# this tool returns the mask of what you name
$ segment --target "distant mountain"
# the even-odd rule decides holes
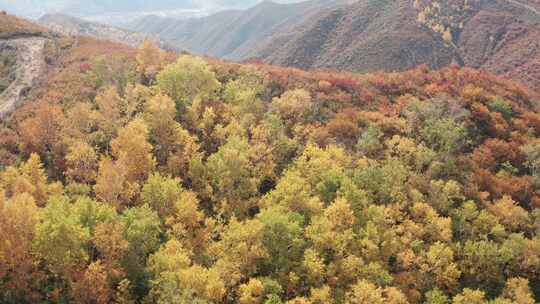
[[[70,36],[87,36],[110,41],[122,43],[135,47],[137,47],[146,39],[154,40],[163,47],[167,47],[157,38],[148,34],[143,34],[122,29],[115,27],[94,22],[87,21],[73,17],[61,14],[47,14],[40,18],[37,22],[53,31]]]
[[[0,9],[5,10],[11,13],[33,18],[38,18],[45,14],[56,13],[60,13],[80,17],[90,17],[101,22],[112,23],[119,23],[122,17],[131,18],[152,13],[156,13],[166,16],[184,17],[188,16],[192,17],[197,16],[207,15],[218,11],[232,9],[245,9],[254,5],[264,0],[154,0],[152,1],[144,0],[38,0],[0,0]],[[302,0],[282,0],[279,2],[297,2]]]
[[[482,6],[474,12],[464,25],[455,40],[463,59],[465,65],[486,70],[505,77],[521,81],[535,88],[540,88],[540,2],[536,0],[495,0],[489,1],[482,1]]]
[[[356,72],[389,71],[402,71],[423,64],[435,69],[454,63],[484,69],[516,79],[533,86],[540,86],[540,0],[457,0],[445,1],[421,0],[380,0],[334,1],[312,0],[305,2],[285,5],[266,1],[246,11],[228,11],[202,18],[185,20],[147,16],[128,26],[133,30],[155,34],[180,47],[196,53],[240,61],[256,58],[268,63],[307,69],[320,68],[347,70]]]
[[[482,69],[520,81],[533,87],[540,87],[540,12],[535,8],[540,6],[538,0],[455,0],[442,2],[429,0],[363,0],[349,6],[323,12],[298,25],[292,30],[275,35],[263,42],[249,56],[263,59],[266,63],[306,68],[326,68],[366,72],[379,70],[390,71],[402,71],[424,63],[431,68],[439,68],[452,62],[462,65]]]
[[[13,13],[33,17],[38,17],[47,13],[64,13],[82,16],[92,15],[115,12],[126,12],[163,9],[182,8],[186,8],[195,7],[196,0],[156,0],[152,1],[140,0],[82,0],[20,0],[16,1],[10,0],[0,0],[0,8]]]
[[[380,70],[391,71],[398,71],[410,69],[421,64],[426,64],[431,68],[440,68],[454,62],[461,62],[458,53],[444,42],[441,37],[418,25],[416,21],[418,15],[408,0],[369,0],[320,12],[289,30],[277,33],[259,45],[248,56],[264,59],[268,63],[305,68],[326,68],[367,72]]]
[[[7,14],[2,12],[0,15],[0,39],[6,39],[15,36],[23,36],[42,35],[49,31],[45,28],[27,20],[26,19]]]
[[[313,0],[291,4],[283,4],[270,1],[265,1],[249,9],[243,11],[237,10],[232,10],[220,12],[207,17],[184,20],[154,16],[146,16],[129,25],[128,28],[135,31],[155,34],[179,47],[191,52],[236,60],[244,59],[253,55],[253,49],[258,47],[258,44],[268,38],[281,32],[286,31],[319,12],[350,1],[342,0]]]
[[[129,27],[129,29],[138,32],[143,32],[153,34],[158,36],[162,39],[182,49],[195,53],[204,54],[208,54],[220,57],[226,55],[222,52],[213,52],[212,49],[218,47],[222,31],[229,27],[242,12],[234,11],[226,11],[215,14],[208,17],[183,20],[154,16],[143,17]]]

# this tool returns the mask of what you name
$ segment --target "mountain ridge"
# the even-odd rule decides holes
[[[535,42],[540,40],[540,16],[536,14],[538,3],[533,1],[501,0],[488,1],[482,0],[454,0],[440,3],[432,0],[363,0],[318,4],[314,0],[277,8],[277,4],[266,2],[248,10],[205,17],[187,22],[150,16],[145,22],[130,24],[135,30],[165,36],[176,45],[187,49],[196,54],[204,54],[237,61],[260,60],[267,63],[309,69],[332,69],[356,72],[391,71],[402,71],[423,64],[436,69],[452,63],[477,68],[484,68],[495,73],[516,79],[533,87],[540,87],[540,49]],[[181,27],[191,23],[191,33],[175,40],[175,36],[183,31],[155,30]],[[282,15],[269,26],[263,22],[280,11]],[[248,32],[258,26],[268,28],[261,33],[250,36]],[[153,18],[155,26],[148,25]],[[484,30],[475,31],[479,27]]]
[[[237,60],[245,59],[248,55],[251,46],[284,28],[289,28],[282,23],[291,22],[295,23],[322,9],[349,2],[345,0],[332,1],[326,0],[313,0],[290,4],[283,4],[272,1],[266,0],[246,10],[236,10],[220,12],[207,17],[178,20],[155,16],[146,16],[127,26],[128,29],[140,32],[146,32],[157,35],[181,48],[195,53]]]
[[[39,24],[55,32],[68,36],[87,36],[99,39],[109,40],[115,42],[123,43],[135,47],[139,46],[146,40],[154,41],[158,45],[164,48],[170,48],[172,47],[164,43],[157,37],[147,34],[142,34],[137,32],[125,30],[118,27],[103,24],[89,21],[59,13],[54,14],[47,14],[41,17],[38,21]]]

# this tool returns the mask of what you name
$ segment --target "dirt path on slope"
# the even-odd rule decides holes
[[[9,46],[17,49],[16,78],[11,84],[0,96],[0,120],[2,120],[24,102],[26,96],[30,90],[37,82],[40,76],[44,74],[46,66],[44,58],[44,50],[47,38],[35,36],[37,37],[28,37],[4,40],[0,40],[0,48]]]
[[[515,5],[521,7],[534,13],[535,14],[540,16],[540,11],[535,8],[534,7],[520,2],[516,0],[503,0],[505,1]]]

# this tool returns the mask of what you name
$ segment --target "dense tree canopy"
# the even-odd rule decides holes
[[[423,67],[399,74],[354,75],[325,72],[310,72],[260,65],[240,65],[182,55],[177,59],[147,42],[136,51],[91,40],[81,40],[35,96],[36,100],[18,110],[0,129],[0,303],[125,303],[356,304],[392,303],[467,304],[509,303],[530,304],[540,301],[540,115],[535,111],[533,98],[520,86],[479,71],[452,67],[432,72]]]

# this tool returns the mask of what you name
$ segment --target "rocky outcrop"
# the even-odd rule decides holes
[[[0,49],[5,48],[12,48],[16,49],[17,56],[16,63],[17,66],[15,79],[0,96],[0,120],[4,120],[6,116],[14,111],[18,107],[24,103],[29,92],[37,83],[46,70],[46,63],[44,57],[44,50],[48,38],[40,36],[33,36],[23,37],[11,36],[16,38],[0,40]]]

